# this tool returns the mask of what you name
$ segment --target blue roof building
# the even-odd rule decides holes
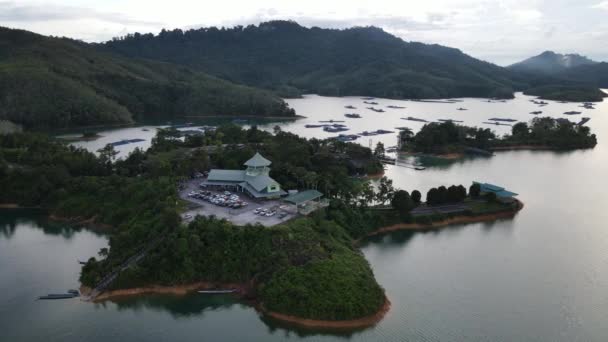
[[[491,192],[496,194],[497,199],[508,202],[514,200],[513,198],[519,194],[507,190],[503,187],[498,186],[493,184],[487,183],[475,182],[474,180],[473,184],[480,184],[480,194],[483,195]]]
[[[281,189],[281,185],[269,176],[271,162],[257,153],[244,164],[247,168],[244,170],[235,170],[213,169],[210,171],[207,179],[203,184],[210,186],[217,186],[232,187],[239,191],[248,193],[255,198],[277,198],[287,193]]]

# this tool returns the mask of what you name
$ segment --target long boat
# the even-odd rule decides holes
[[[233,293],[237,292],[237,289],[219,289],[217,290],[201,290],[197,291],[198,293],[205,294],[224,294]]]

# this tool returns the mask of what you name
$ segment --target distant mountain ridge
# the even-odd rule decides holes
[[[578,54],[559,54],[552,51],[546,51],[538,55],[524,60],[508,67],[509,69],[517,71],[532,72],[551,74],[558,74],[577,67],[585,65],[593,65],[599,63]]]
[[[68,39],[48,37],[25,31],[0,27],[0,119],[22,124],[27,128],[64,128],[95,125],[126,124],[139,120],[156,116],[165,118],[170,117],[210,115],[294,116],[295,112],[281,99],[269,92],[231,83],[182,66],[177,66],[166,63],[125,58],[96,50],[91,45]]]
[[[303,93],[315,93],[334,96],[359,95],[398,98],[495,97],[512,97],[514,90],[523,87],[522,83],[513,79],[509,71],[493,64],[475,59],[454,48],[413,42],[406,42],[376,27],[359,27],[344,29],[307,28],[291,21],[273,21],[245,27],[221,28],[213,27],[189,30],[163,31],[157,35],[136,33],[98,45],[98,49],[126,56],[156,60],[183,65],[235,82],[272,90],[284,96],[297,96]]]

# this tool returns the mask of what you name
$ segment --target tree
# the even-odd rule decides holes
[[[382,142],[378,142],[374,150],[374,156],[379,157],[384,157],[385,155],[385,150],[384,145]]]
[[[476,198],[480,196],[481,187],[480,184],[476,183],[474,183],[470,186],[469,191],[469,196],[473,198]]]
[[[427,192],[426,201],[428,205],[434,205],[439,204],[439,201],[438,192],[437,188],[432,188]]]
[[[393,181],[385,176],[383,176],[380,180],[380,182],[378,186],[378,193],[376,194],[376,198],[379,203],[383,205],[384,204],[392,198],[394,191],[393,185]]]
[[[404,190],[399,190],[395,192],[391,201],[391,204],[393,208],[401,213],[411,211],[414,207],[414,203],[411,198],[409,193]]]
[[[421,195],[420,191],[416,190],[414,190],[413,192],[412,190],[411,197],[412,201],[416,204],[419,204],[421,201]]]
[[[497,200],[497,196],[496,193],[492,192],[487,192],[484,196],[485,200],[489,202],[495,202]]]
[[[524,139],[528,136],[529,132],[529,129],[527,123],[523,122],[519,122],[512,126],[512,136],[517,139]]]
[[[113,145],[109,144],[108,144],[103,148],[98,150],[99,154],[100,160],[103,164],[109,167],[110,167],[112,163],[115,159],[119,152],[115,150]]]

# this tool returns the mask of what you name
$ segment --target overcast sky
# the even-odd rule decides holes
[[[226,26],[256,24],[263,21],[279,19],[292,19],[305,26],[340,28],[372,25],[377,26],[408,41],[435,43],[457,48],[475,57],[502,65],[507,65],[547,50],[565,53],[576,52],[596,60],[608,61],[608,0],[420,0],[416,1],[406,0],[395,1],[383,0],[308,0],[302,1],[280,0],[219,0],[211,1],[191,0],[149,1],[139,0],[29,0],[7,1],[0,0],[0,25],[29,30],[47,35],[66,36],[87,41],[102,41],[133,32],[157,32],[164,28],[195,28],[205,26]]]

